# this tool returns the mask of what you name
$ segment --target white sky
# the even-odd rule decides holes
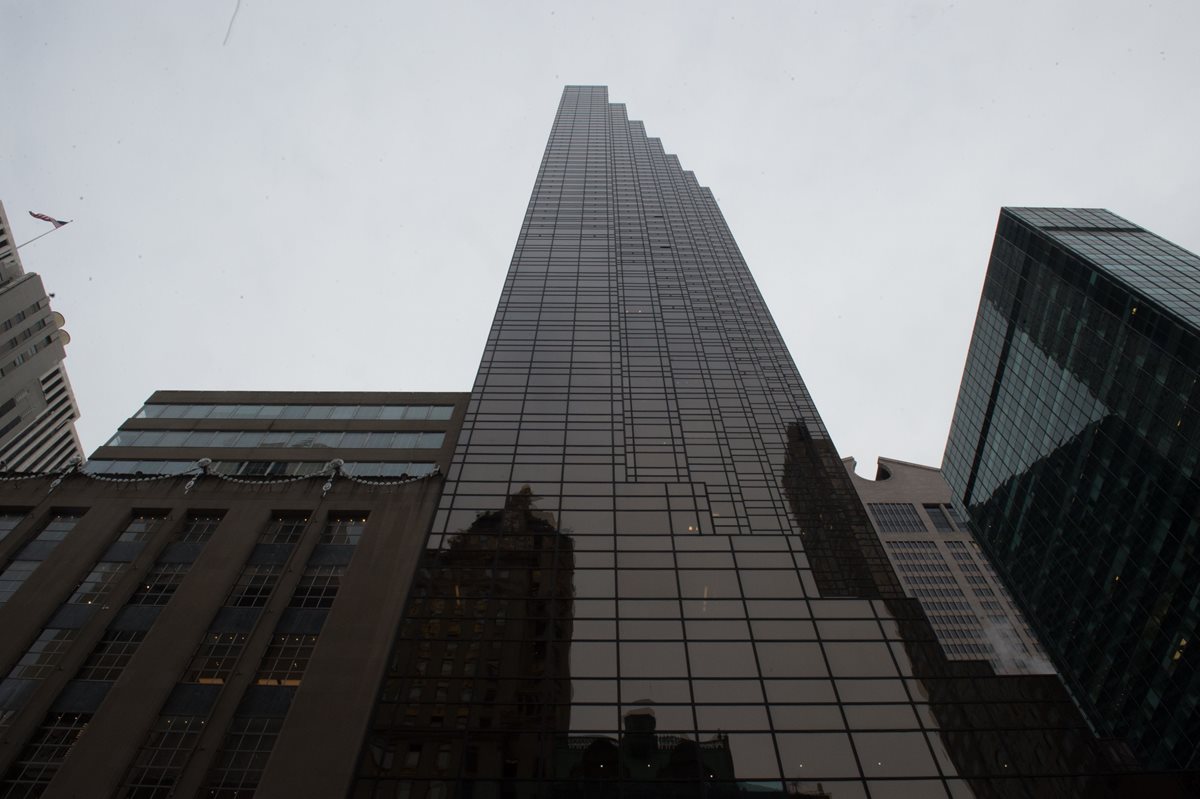
[[[0,138],[0,192],[19,241],[45,231],[28,209],[76,222],[21,251],[27,270],[41,273],[72,336],[67,366],[84,415],[78,427],[90,453],[155,389],[469,390],[563,83],[600,83],[714,191],[839,448],[871,474],[876,455],[940,464],[1000,205],[1104,206],[1194,251],[1200,249],[1200,2],[1065,2],[431,3],[243,0],[226,46],[222,44],[237,1],[0,2],[0,72],[5,109]]]

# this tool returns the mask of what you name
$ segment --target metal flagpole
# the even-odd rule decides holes
[[[68,220],[61,225],[55,227],[17,246],[15,249],[19,250],[21,248],[51,233],[55,232],[67,224],[73,222],[73,220]]]

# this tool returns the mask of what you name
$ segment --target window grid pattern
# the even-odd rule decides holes
[[[116,681],[134,655],[146,635],[146,631],[107,630],[90,654],[77,675],[78,680]]]
[[[254,682],[260,685],[291,686],[299,685],[317,643],[317,635],[277,634],[265,653]]]
[[[217,755],[204,795],[213,799],[240,799],[253,795],[282,726],[283,719],[271,717],[249,717],[237,716],[232,721],[221,748]]]
[[[259,543],[268,544],[294,544],[299,541],[308,522],[308,517],[294,514],[275,515],[268,523],[259,539]]]
[[[868,510],[881,532],[889,533],[896,532],[926,532],[927,528],[918,513],[915,506],[910,503],[867,503]]]
[[[333,566],[308,566],[302,575],[289,603],[290,608],[330,608],[336,598],[346,566],[335,565]]]
[[[180,563],[160,563],[151,568],[128,601],[128,605],[164,605],[168,603],[190,570],[190,564]]]
[[[7,679],[43,679],[57,669],[67,651],[76,638],[77,630],[62,628],[45,628],[7,675]]]
[[[146,542],[158,527],[166,518],[166,513],[160,514],[139,514],[134,516],[116,540],[123,542]]]
[[[242,653],[248,637],[247,633],[209,632],[201,643],[193,657],[181,681],[187,683],[223,685],[232,673]]]
[[[174,789],[191,754],[198,742],[206,724],[206,719],[200,716],[162,715],[156,721],[146,741],[137,754],[123,788],[125,799],[167,799],[174,796]]]
[[[103,604],[126,569],[128,563],[117,561],[101,561],[95,565],[92,570],[80,583],[67,601],[70,604]]]
[[[279,579],[282,567],[276,564],[251,564],[244,568],[233,588],[225,604],[234,607],[264,607],[270,595]]]
[[[139,412],[135,418],[240,419],[384,420],[399,420],[414,421],[451,419],[454,406],[432,405],[274,405],[232,404],[219,405],[205,404],[146,404]]]
[[[440,449],[443,445],[446,434],[442,431],[405,432],[379,431],[346,432],[342,431],[289,431],[285,430],[265,431],[236,431],[202,430],[184,431],[141,430],[120,430],[104,446],[117,447],[135,446],[141,447],[270,448],[419,449]]]
[[[203,514],[192,514],[188,516],[176,540],[183,543],[207,543],[218,527],[223,517],[222,513],[205,513]]]
[[[407,784],[415,797],[476,787],[496,794],[501,780],[532,795],[731,796],[758,782],[767,794],[949,795],[937,717],[919,700],[927,679],[914,677],[909,651],[922,653],[919,669],[946,664],[917,601],[905,598],[711,194],[599,87],[568,87],[563,96],[485,349],[434,522],[361,755],[354,796],[386,795]],[[1010,711],[1013,700],[945,679],[936,694],[963,700],[963,717]],[[1000,745],[1006,733],[991,729],[974,739],[982,749]],[[1047,772],[1029,759],[994,776]],[[849,536],[864,546],[861,561],[845,542]],[[1030,733],[1050,737],[1057,718]],[[598,764],[617,776],[605,785]]]
[[[28,553],[29,544],[19,552],[0,575],[0,605],[6,603],[19,589],[40,564],[41,560],[21,556]],[[65,513],[57,513],[51,517],[31,543],[48,544],[50,551],[69,534],[81,517],[77,514]]]
[[[327,466],[328,461],[230,461],[216,460],[209,467],[216,473],[237,476],[293,476],[320,474]],[[87,472],[97,474],[182,474],[195,468],[195,461],[156,460],[149,461],[92,459],[83,467]],[[431,474],[436,470],[436,464],[431,462],[359,461],[348,461],[342,466],[346,473],[356,477],[369,478],[379,477],[392,478],[407,476],[413,477]]]
[[[0,784],[0,790],[5,799],[18,799],[40,796],[50,782],[91,719],[91,714],[81,713],[52,713],[47,716],[8,770]]]
[[[322,531],[320,544],[358,545],[366,525],[366,518],[363,514],[331,515]]]

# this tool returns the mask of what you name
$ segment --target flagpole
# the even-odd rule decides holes
[[[17,246],[15,249],[19,250],[21,248],[51,233],[55,232],[67,224],[75,220],[69,220],[62,225],[53,228]]]

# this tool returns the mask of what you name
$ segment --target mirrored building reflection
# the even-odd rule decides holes
[[[352,787],[353,797],[481,797],[803,796],[839,798],[1121,796],[1146,775],[1125,772],[1096,741],[1055,676],[998,677],[984,661],[947,659],[918,601],[907,598],[712,195],[599,86],[568,86],[562,96],[469,402],[442,495]],[[1154,784],[1161,795],[1187,795],[1165,777]]]

